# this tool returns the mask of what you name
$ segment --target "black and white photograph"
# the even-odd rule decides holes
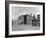
[[[29,4],[28,1],[26,5],[26,1],[25,3],[12,3],[14,4],[10,3],[8,7],[9,9],[8,8],[9,12],[8,10],[9,16],[9,18],[8,25],[9,23],[8,28],[9,32],[8,30],[10,36],[11,35],[17,35],[30,34],[36,34],[39,33],[37,34],[43,33],[43,21],[44,23],[43,19],[44,21],[43,16],[43,11],[44,13],[43,8],[44,10],[43,6],[44,8],[43,4],[45,3],[33,3]]]
[[[11,8],[12,12],[12,31],[25,31],[28,30],[26,31],[30,30],[28,31],[35,30],[40,30],[40,14],[41,8],[39,7],[26,7],[16,6],[12,6],[12,10]]]

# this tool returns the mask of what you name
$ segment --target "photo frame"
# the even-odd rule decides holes
[[[43,2],[5,1],[5,35],[6,37],[40,36],[40,35],[45,35],[45,3],[42,3]],[[14,20],[19,18],[20,19],[20,18],[23,19],[24,22],[21,22],[21,20]],[[33,20],[34,18],[33,16],[35,16],[36,18],[35,20]],[[26,20],[29,19],[29,17],[31,17],[31,20]],[[23,18],[21,18],[21,16],[24,17],[24,19]],[[38,19],[41,21],[38,21]],[[31,16],[30,15],[31,15]],[[38,19],[37,18],[38,18]]]

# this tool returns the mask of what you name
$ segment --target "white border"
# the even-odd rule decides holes
[[[28,5],[16,4],[9,4],[9,35],[13,35],[22,34],[30,34],[39,33],[43,33],[43,10],[42,5]],[[12,31],[12,9],[11,11],[12,6],[16,6],[25,7],[40,7],[41,8],[40,12],[41,10],[40,17],[40,30],[36,30],[32,31],[34,30],[30,31]]]

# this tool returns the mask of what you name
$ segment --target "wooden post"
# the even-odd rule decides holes
[[[27,17],[28,16],[24,15],[24,24],[28,24],[25,22],[27,21]]]

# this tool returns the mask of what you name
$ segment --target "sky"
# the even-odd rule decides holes
[[[40,7],[22,7],[16,6],[12,6],[12,19],[17,19],[17,17],[21,16],[19,15],[30,14],[28,15],[32,14],[36,14],[34,15],[40,14]]]

